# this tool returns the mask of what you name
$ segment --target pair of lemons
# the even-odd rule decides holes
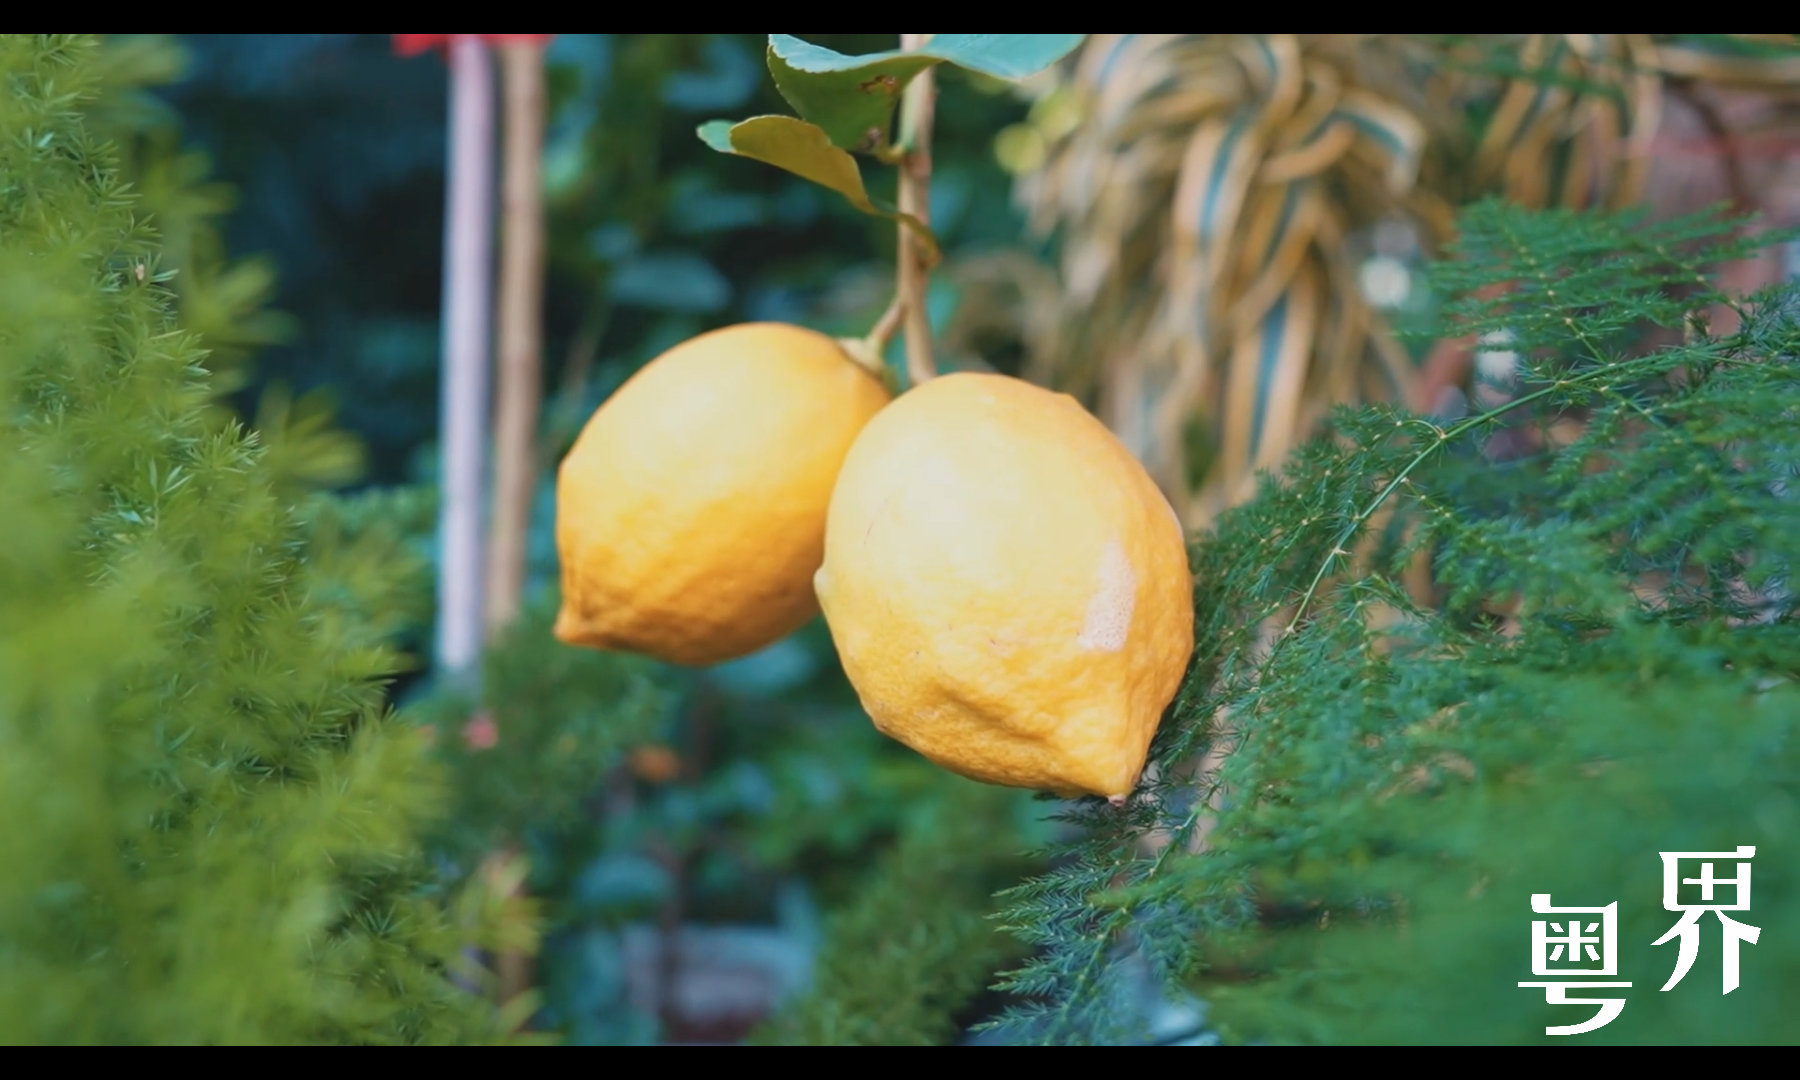
[[[952,771],[986,782],[1122,800],[1136,784],[1161,715],[1177,691],[1193,646],[1192,586],[1182,526],[1144,469],[1106,428],[1070,398],[1000,374],[956,373],[933,379],[893,400],[879,380],[825,335],[787,324],[744,324],[702,335],[671,349],[638,372],[594,414],[560,468],[557,529],[564,595],[554,634],[565,643],[636,652],[678,664],[704,665],[748,654],[796,630],[821,608],[848,677],[877,728]]]

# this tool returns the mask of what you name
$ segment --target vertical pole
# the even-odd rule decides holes
[[[542,393],[541,378],[542,298],[545,254],[542,197],[542,156],[546,105],[544,46],[528,36],[499,44],[503,108],[502,245],[498,302],[498,343],[494,445],[495,462],[492,523],[484,602],[486,640],[492,645],[516,619],[520,611],[528,562],[529,525],[539,475],[535,448]],[[503,952],[495,959],[502,1004],[526,992],[534,981],[534,959],[526,953]],[[510,843],[497,856],[504,863],[522,857],[517,843]]]
[[[541,332],[544,253],[541,165],[545,114],[544,49],[538,42],[524,41],[500,44],[504,107],[504,159],[495,431],[495,488],[485,604],[487,638],[491,644],[516,618],[520,610],[528,560],[528,532],[538,478],[535,445],[541,401]]]
[[[437,664],[441,673],[454,678],[473,679],[482,647],[482,500],[490,323],[492,216],[493,72],[488,50],[476,35],[452,35],[449,42],[450,118],[442,299],[442,380],[440,430],[440,562],[437,589]]]

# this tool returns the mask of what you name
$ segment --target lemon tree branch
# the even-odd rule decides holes
[[[917,75],[907,87],[902,105],[899,172],[897,199],[900,211],[929,226],[929,190],[931,171],[931,133],[935,110],[935,73],[928,68]],[[902,310],[905,335],[907,372],[910,382],[916,386],[936,376],[925,295],[928,271],[927,256],[912,231],[902,225],[898,231],[897,304]],[[932,35],[902,34],[902,49],[918,50],[927,43]]]

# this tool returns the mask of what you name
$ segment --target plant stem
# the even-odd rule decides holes
[[[571,438],[578,436],[586,418],[582,412],[600,345],[611,316],[611,304],[605,301],[597,301],[588,311],[570,344],[564,361],[559,389],[553,399],[552,438],[543,440],[539,446],[536,467],[539,474],[554,474],[561,456],[568,449]]]
[[[545,102],[543,48],[536,43],[511,43],[500,46],[505,98],[503,221],[504,225],[499,306],[499,355],[495,425],[495,480],[490,557],[486,593],[486,629],[490,643],[512,623],[519,612],[527,562],[527,535],[537,478],[534,446],[541,400],[541,329],[544,247],[541,196],[541,165]]]
[[[897,207],[926,225],[930,225],[929,190],[931,171],[931,135],[935,110],[935,85],[933,69],[928,69],[915,76],[906,89],[901,111],[901,158],[899,166]],[[914,387],[936,376],[926,295],[928,269],[922,249],[909,227],[898,225],[898,300],[903,309],[908,377]],[[913,50],[921,48],[932,35],[902,34],[902,49]]]
[[[437,582],[436,660],[441,673],[452,678],[473,678],[482,644],[482,500],[489,346],[493,112],[493,73],[488,49],[475,35],[454,35],[448,48],[451,107],[442,300],[443,345],[440,434],[442,503],[439,525],[442,553]]]
[[[882,356],[894,334],[900,328],[906,309],[905,301],[898,291],[865,340],[874,356],[878,358]]]
[[[497,400],[495,409],[493,523],[484,601],[487,640],[492,645],[519,614],[526,570],[528,531],[539,471],[535,445],[541,402],[541,328],[544,251],[541,166],[545,105],[543,46],[527,42],[502,44],[498,49],[503,74],[504,118],[503,232],[498,318]],[[496,957],[500,1005],[529,990],[535,977],[533,956],[508,950]],[[504,849],[501,858],[510,861],[519,857],[516,839]]]
[[[1407,480],[1411,473],[1438,450],[1469,431],[1493,422],[1517,409],[1573,386],[1583,386],[1612,379],[1660,358],[1653,354],[1607,365],[1565,377],[1552,384],[1447,427],[1441,427],[1427,420],[1415,419],[1405,423],[1424,428],[1431,438],[1342,530],[1331,552],[1315,574],[1302,596],[1277,645],[1292,637],[1330,570],[1337,560],[1350,554],[1347,547],[1354,535]]]
[[[892,373],[887,368],[884,357],[888,345],[901,323],[906,304],[897,290],[890,303],[868,335],[860,338],[841,338],[837,341],[850,358],[889,387],[890,391],[894,388]]]

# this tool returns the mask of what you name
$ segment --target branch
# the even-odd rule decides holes
[[[541,400],[541,330],[544,244],[541,196],[541,163],[545,105],[543,48],[535,42],[507,43],[498,49],[503,66],[505,114],[504,226],[498,321],[499,354],[495,424],[493,521],[485,603],[487,639],[491,642],[518,617],[527,564],[527,534],[537,477],[534,446]]]
[[[498,353],[494,447],[493,521],[484,608],[488,643],[495,643],[519,614],[527,563],[527,537],[538,472],[535,438],[541,404],[541,325],[544,251],[541,166],[545,105],[543,46],[530,41],[505,43],[497,48],[502,64],[504,103],[503,241],[498,316]],[[504,1006],[528,991],[535,980],[533,956],[503,950],[496,959],[500,1002]],[[516,839],[504,849],[503,860],[520,858]]]
[[[929,68],[915,77],[906,89],[902,107],[900,145],[903,152],[898,177],[898,208],[928,226],[930,221],[929,190],[931,171],[931,135],[935,111],[935,72]],[[907,369],[911,385],[918,386],[937,375],[933,354],[928,310],[925,302],[928,270],[923,252],[911,231],[902,224],[898,229],[898,299],[904,310]],[[932,35],[902,34],[902,49],[913,50],[921,48]]]

